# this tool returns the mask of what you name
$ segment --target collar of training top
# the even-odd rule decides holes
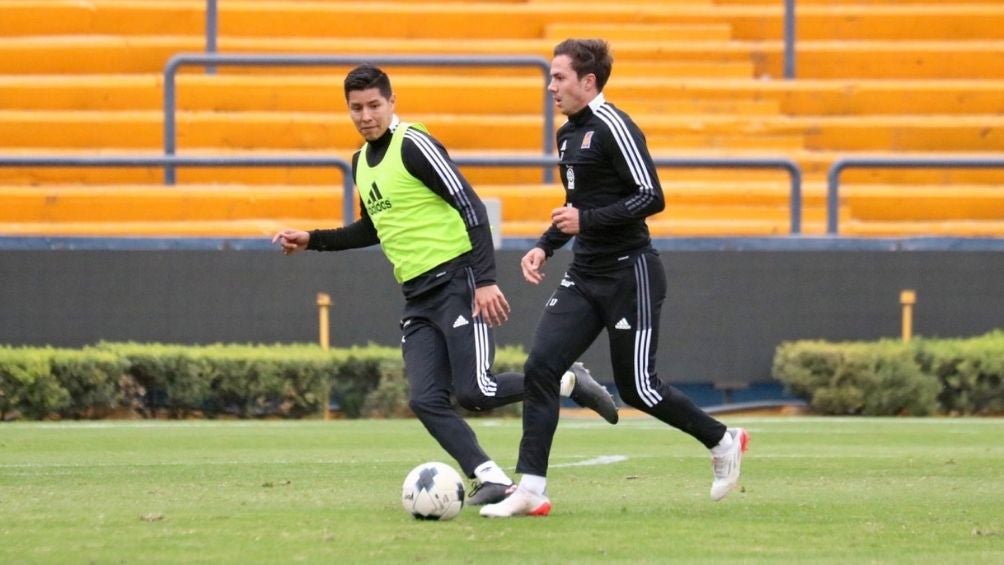
[[[580,111],[568,117],[569,120],[575,123],[581,123],[589,118],[601,105],[605,103],[605,98],[603,93],[599,93]]]

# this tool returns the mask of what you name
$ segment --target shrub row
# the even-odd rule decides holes
[[[774,357],[773,373],[792,394],[807,401],[816,413],[831,415],[984,415],[1004,413],[1004,331],[998,330],[982,336],[968,339],[915,339],[908,343],[891,340],[872,342],[840,342],[808,341],[786,342],[779,346]]]
[[[0,420],[14,419],[132,417],[227,417],[250,418],[274,417],[295,418],[322,414],[331,402],[343,417],[396,417],[410,415],[407,405],[407,386],[399,348],[373,346],[326,350],[314,345],[229,345],[193,346],[104,342],[78,350],[68,349],[0,346]],[[526,355],[519,348],[499,348],[497,370],[519,370]]]

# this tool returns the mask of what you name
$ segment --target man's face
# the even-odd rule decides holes
[[[583,109],[596,94],[594,90],[588,86],[594,83],[593,75],[586,75],[586,77],[579,77],[571,65],[571,58],[566,55],[558,55],[552,60],[550,74],[551,79],[547,89],[551,93],[557,107],[562,114],[567,115],[574,114]]]
[[[384,97],[376,87],[364,90],[353,90],[348,93],[347,103],[350,116],[356,128],[366,141],[373,141],[380,138],[390,126],[394,113],[395,97],[393,93],[389,99]]]

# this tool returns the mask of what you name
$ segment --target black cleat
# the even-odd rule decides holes
[[[615,425],[619,419],[618,409],[612,395],[601,385],[592,378],[590,373],[581,362],[574,362],[569,370],[573,374],[575,381],[570,397],[573,401],[583,407],[589,408],[601,415],[606,421]]]
[[[488,482],[478,482],[472,489],[468,495],[466,504],[474,506],[497,503],[503,500],[517,488],[515,484],[506,485],[498,483]]]

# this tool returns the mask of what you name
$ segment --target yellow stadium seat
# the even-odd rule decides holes
[[[653,154],[671,156],[784,156],[795,160],[803,169],[803,232],[825,232],[826,170],[844,156],[1001,155],[1004,142],[1004,0],[852,0],[799,0],[796,80],[783,80],[783,3],[765,0],[630,0],[614,4],[598,0],[461,0],[365,2],[247,0],[220,4],[219,51],[227,53],[378,55],[531,55],[548,60],[555,41],[572,36],[607,37],[616,63],[606,96],[641,124]],[[163,69],[171,55],[204,50],[204,0],[95,0],[88,2],[0,0],[0,153],[87,155],[116,153],[159,154],[163,145]],[[178,169],[179,187],[164,188],[161,168],[0,168],[0,233],[51,235],[264,235],[277,226],[341,222],[342,173],[324,168]],[[219,67],[215,75],[187,66],[177,76],[177,147],[181,154],[324,154],[349,158],[360,142],[345,114],[341,80],[348,66],[284,69]],[[446,68],[385,65],[392,72],[402,118],[424,122],[454,155],[541,153],[545,75],[539,68]],[[864,236],[917,235],[1004,236],[1003,170],[850,170],[843,172],[839,214],[842,234]],[[661,170],[668,210],[651,221],[656,236],[784,235],[788,229],[790,188],[782,171],[666,168]],[[502,200],[504,236],[536,237],[545,226],[550,207],[561,204],[561,188],[542,184],[542,171],[531,168],[462,167],[483,196]]]

